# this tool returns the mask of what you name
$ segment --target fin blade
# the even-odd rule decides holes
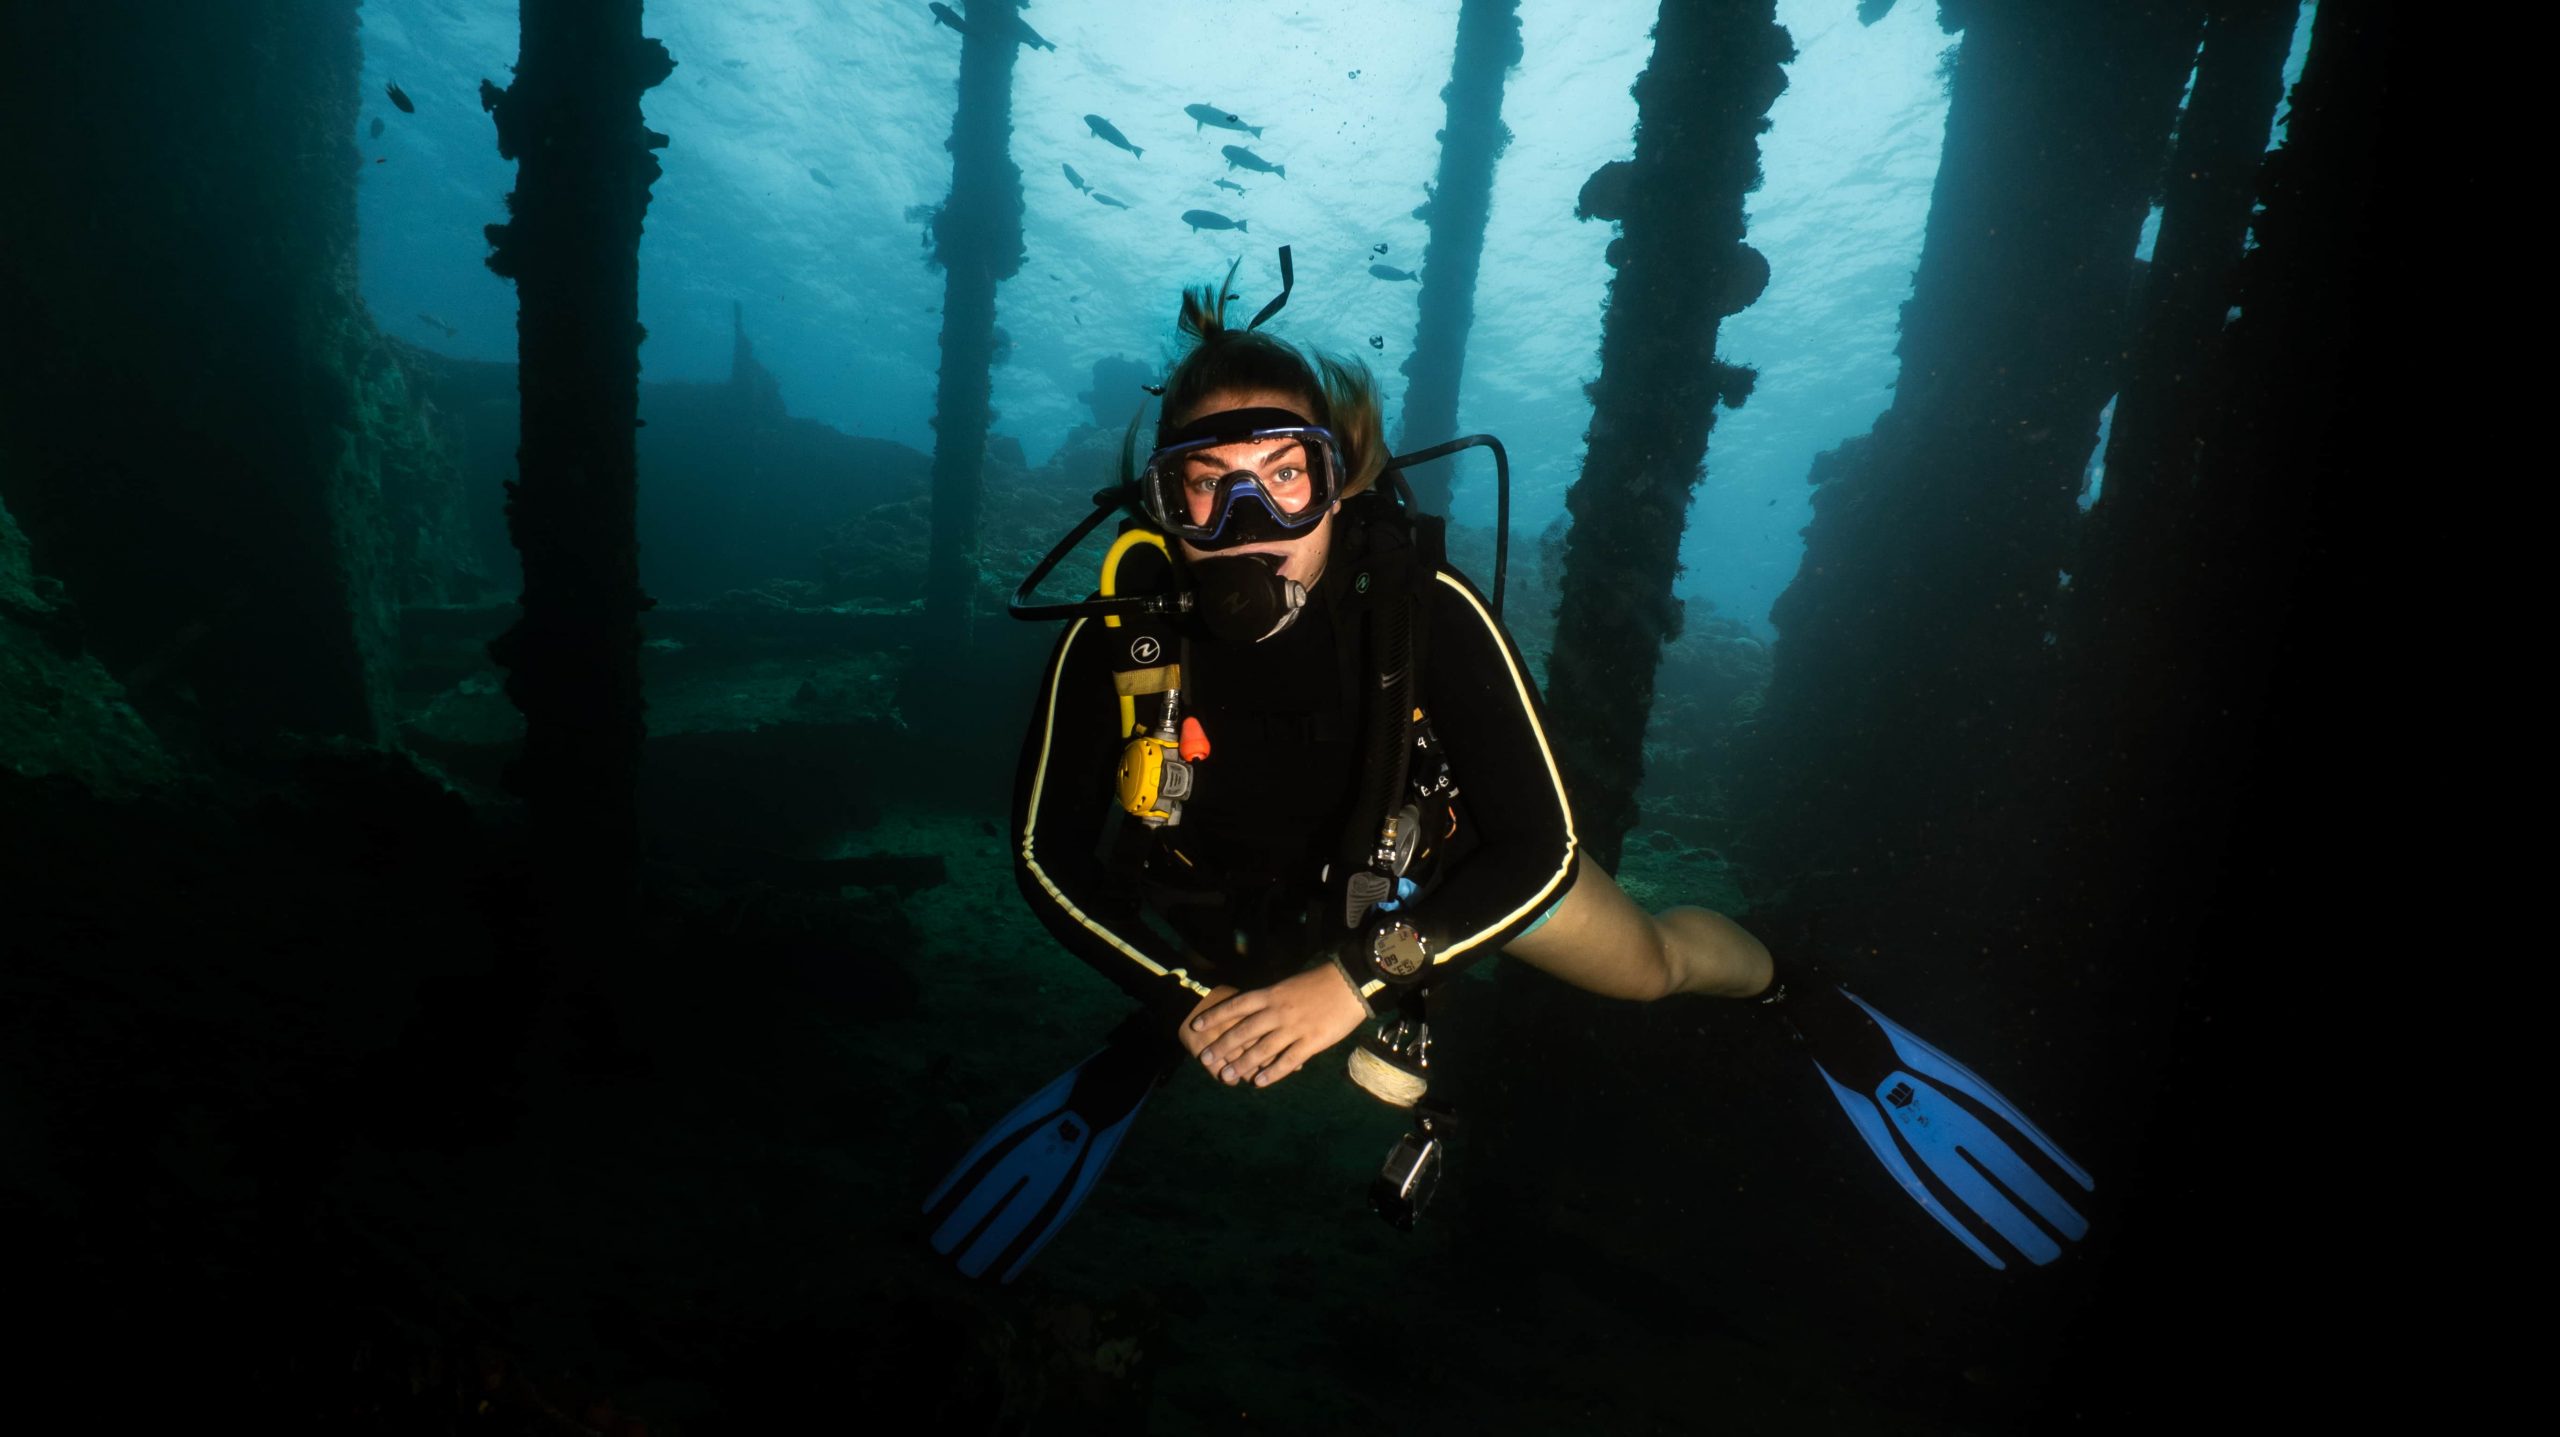
[[[965,1246],[958,1263],[967,1276],[977,1277],[1005,1242],[980,1252],[988,1232],[1003,1231],[1008,1242],[1042,1201],[1043,1193],[1026,1192],[1052,1164],[1073,1159],[1061,1151],[1054,1124],[1074,1116],[1066,1110],[1075,1081],[1086,1066],[1082,1064],[1058,1077],[1017,1106],[974,1145],[927,1198],[922,1211],[941,1217],[930,1238],[932,1248],[946,1258]]]
[[[1141,1097],[1139,1104],[1117,1122],[1093,1134],[1089,1147],[1079,1161],[1066,1188],[1063,1200],[1029,1244],[1001,1275],[1000,1281],[1010,1283],[1065,1225],[1078,1209],[1116,1152],[1118,1145],[1145,1102]]]
[[[2094,1191],[2094,1178],[2072,1160],[2004,1096],[1977,1074],[1897,1023],[1844,987],[1839,991],[1866,1012],[1886,1034],[1910,1072],[1944,1087],[1955,1089],[1987,1109],[2032,1143],[2085,1190]]]
[[[1082,1065],[1058,1077],[1018,1105],[993,1127],[963,1156],[926,1198],[922,1210],[929,1213],[941,1205],[954,1187],[989,1158],[999,1146],[1017,1142],[1034,1127],[1063,1112],[1076,1075],[1083,1069]]]
[[[1074,1208],[1071,1200],[1061,1209],[1059,1196],[1087,1166],[1092,1128],[1073,1114],[1063,1114],[1031,1140],[1015,1148],[1002,1169],[973,1193],[971,1201],[936,1233],[936,1246],[949,1255],[942,1241],[947,1234],[954,1246],[965,1236],[968,1240],[956,1261],[964,1275],[976,1278],[1031,1232],[1035,1251]],[[983,1223],[961,1224],[973,1205],[987,1208]],[[977,1199],[993,1190],[1002,1196],[979,1205]]]
[[[2088,1230],[2088,1220],[2011,1145],[1997,1140],[1996,1135],[1987,1134],[1989,1146],[1979,1149],[1966,1144],[1961,1151],[2014,1199],[2022,1199],[2046,1225],[2072,1242],[2082,1239]]]
[[[960,1160],[926,1200],[922,1212],[936,1224],[929,1237],[932,1248],[972,1279],[1000,1266],[1003,1281],[1011,1281],[1081,1206],[1140,1110],[1164,1066],[1151,1052],[1116,1042],[1101,1049],[1015,1107]]]
[[[1880,1084],[1874,1101],[1910,1149],[1956,1199],[2035,1265],[2046,1265],[2061,1256],[2060,1244],[2012,1201],[2012,1194],[2025,1199],[2057,1229],[2074,1240],[2086,1232],[2087,1222],[2013,1149],[1975,1115],[1922,1078],[1897,1071]]]
[[[1817,1062],[1816,1067],[1866,1144],[1906,1191],[1928,1213],[1994,1269],[2005,1269],[2007,1264],[1942,1203],[1913,1169],[1876,1099],[1842,1084]]]

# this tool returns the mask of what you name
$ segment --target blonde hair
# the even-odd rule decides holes
[[[1345,471],[1344,498],[1368,490],[1383,472],[1388,457],[1375,378],[1364,363],[1319,350],[1305,350],[1260,330],[1232,328],[1226,319],[1235,267],[1231,265],[1224,283],[1184,290],[1176,330],[1188,344],[1166,378],[1159,427],[1159,442],[1170,429],[1172,416],[1190,417],[1207,398],[1218,393],[1263,390],[1301,397],[1315,412],[1307,417],[1334,433]]]

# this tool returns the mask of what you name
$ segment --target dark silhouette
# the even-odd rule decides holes
[[[2162,216],[2154,253],[2145,276],[2104,463],[2105,484],[2082,529],[2061,628],[2072,655],[2085,643],[2112,649],[2109,631],[2142,621],[2122,610],[2155,606],[2159,576],[2177,572],[2179,529],[2189,513],[2201,441],[2220,391],[2220,349],[2269,132],[2280,97],[2282,71],[2299,10],[2291,0],[2217,0],[2209,8],[2193,89],[2178,124],[2177,144],[2161,192]],[[2173,661],[2173,654],[2117,651],[2108,662],[2087,666],[2071,685],[2098,713],[2162,688],[2155,663]]]
[[[2201,22],[2201,5],[2071,7],[1988,2],[1972,6],[1954,69],[1943,159],[1898,348],[1902,366],[1891,405],[1872,430],[1814,461],[1815,509],[1802,568],[1771,610],[1781,637],[1744,784],[1778,872],[1807,875],[1795,897],[1824,912],[1909,903],[1955,927],[2011,921],[2051,897],[2042,795],[2007,757],[2039,725],[2055,690],[2054,602],[2071,555],[2083,471],[2130,332],[2131,259],[2160,171]]]
[[[506,223],[487,226],[490,271],[517,284],[521,422],[518,479],[508,487],[508,529],[523,560],[522,617],[489,647],[526,722],[522,757],[509,770],[509,788],[525,799],[541,869],[535,888],[544,913],[533,951],[557,997],[564,990],[586,1011],[599,1001],[597,955],[621,955],[630,944],[639,852],[637,791],[644,726],[639,674],[640,616],[653,602],[641,591],[635,517],[638,356],[638,244],[665,137],[644,125],[639,98],[675,68],[662,45],[641,35],[641,0],[592,5],[561,0],[526,0],[515,79],[492,99],[498,151],[520,165]]]

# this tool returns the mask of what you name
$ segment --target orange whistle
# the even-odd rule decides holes
[[[1206,758],[1212,749],[1197,716],[1187,716],[1181,721],[1178,754],[1185,762],[1196,762]]]

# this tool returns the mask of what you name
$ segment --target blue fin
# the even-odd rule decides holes
[[[1169,1068],[1163,1055],[1138,1044],[1116,1040],[1021,1103],[969,1150],[927,1198],[922,1211],[937,1221],[930,1239],[935,1252],[955,1258],[959,1271],[973,1279],[1000,1265],[1000,1281],[1010,1282],[1059,1231],[1088,1195],[1157,1081]]]
[[[1828,1086],[1871,1151],[1920,1206],[1994,1269],[2007,1267],[2003,1258],[1984,1238],[1984,1228],[2032,1263],[2042,1266],[2061,1256],[2061,1242],[2081,1239],[2089,1225],[2056,1185],[2059,1179],[2093,1192],[2094,1181],[1989,1083],[1843,988],[1834,990],[1858,1010],[1845,1018],[1823,1019],[1817,1008],[1828,996],[1809,988],[1808,1023],[1799,1023]]]

